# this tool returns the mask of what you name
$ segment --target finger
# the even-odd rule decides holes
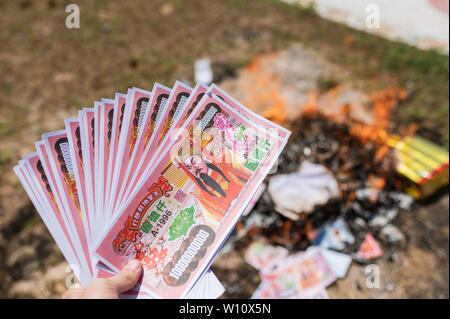
[[[139,279],[142,271],[142,266],[139,260],[131,260],[122,270],[119,274],[105,279],[110,287],[116,290],[118,294],[126,291],[134,287]]]

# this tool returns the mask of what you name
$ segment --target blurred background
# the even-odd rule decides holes
[[[354,260],[345,274],[326,288],[329,298],[449,298],[449,200],[448,196],[449,98],[449,2],[444,0],[385,1],[217,0],[118,1],[0,0],[0,298],[55,298],[65,291],[66,263],[11,169],[21,157],[34,151],[34,143],[44,133],[64,128],[64,119],[75,116],[78,110],[134,86],[150,90],[155,81],[171,87],[177,78],[193,86],[196,77],[195,62],[203,58],[215,82],[248,107],[292,130],[293,134],[281,157],[277,172],[269,177],[255,205],[242,220],[213,264],[212,269],[226,288],[225,298],[250,298],[262,280],[259,271],[245,262],[245,253],[252,244],[258,242],[286,249],[292,254],[320,244],[319,235],[339,218],[343,219],[354,240],[337,249]],[[66,28],[66,8],[72,2],[80,7],[80,28]],[[377,288],[366,285],[368,263],[379,266],[380,284]],[[328,176],[321,185],[311,182],[311,171],[305,163],[315,163]],[[311,186],[291,204],[277,195],[291,193],[296,184]],[[371,256],[361,254],[374,247],[366,244],[369,233],[381,252]],[[428,149],[417,160],[414,153],[404,152],[406,146]],[[321,191],[329,183],[338,185],[338,191],[325,194]]]

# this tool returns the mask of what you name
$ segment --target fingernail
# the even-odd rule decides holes
[[[130,261],[125,267],[126,269],[130,269],[131,270],[136,271],[140,270],[141,266],[141,264],[139,260],[134,259]]]

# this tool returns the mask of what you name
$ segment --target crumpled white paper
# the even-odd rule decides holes
[[[340,196],[338,184],[334,177],[324,166],[304,161],[296,173],[275,175],[269,180],[268,191],[275,205],[275,210],[287,217],[295,220],[299,219],[301,213],[308,213],[312,211],[315,205],[325,204],[331,199]]]

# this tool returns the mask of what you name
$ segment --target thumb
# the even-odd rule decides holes
[[[124,292],[134,287],[138,281],[142,272],[142,266],[139,260],[134,259],[129,262],[120,272],[120,273],[114,276],[107,279],[109,285],[119,293]]]

